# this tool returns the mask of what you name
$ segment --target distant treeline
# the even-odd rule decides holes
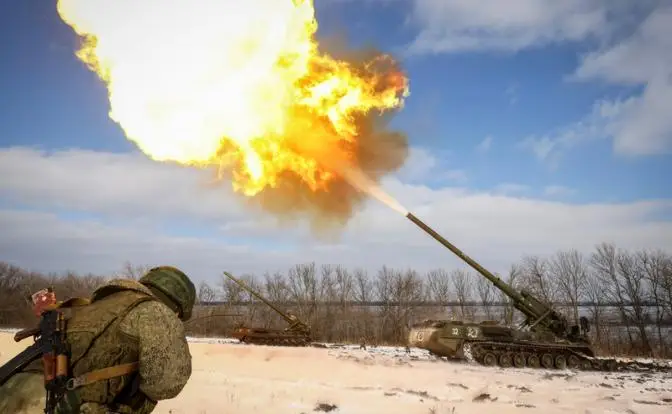
[[[430,300],[423,300],[407,303],[390,301],[392,302],[375,301],[361,302],[352,300],[344,302],[323,300],[318,302],[322,305],[340,305],[344,303],[353,306],[373,307],[410,305],[412,306],[435,307],[451,307],[455,306],[476,307],[482,307],[482,302],[473,300],[462,303],[456,300],[443,302],[439,302]],[[197,305],[204,306],[222,306],[226,305],[239,306],[247,306],[260,302],[257,300],[247,300],[228,302],[215,300],[207,302],[199,301]],[[627,302],[623,304],[616,302],[605,302],[603,303],[582,301],[577,303],[578,308],[587,308],[595,306],[606,308],[617,308],[622,305],[626,307],[632,307],[634,303]],[[284,301],[274,302],[274,305],[289,307],[298,306],[301,302],[291,301]],[[570,302],[554,302],[550,304],[555,307],[567,307],[574,305]],[[647,301],[640,304],[640,306],[651,308],[657,307],[659,303]],[[497,307],[507,306],[508,302],[498,301],[493,301],[490,306]]]
[[[483,277],[470,270],[460,269],[436,269],[423,274],[410,269],[400,270],[384,266],[372,275],[362,269],[347,269],[342,266],[305,263],[294,266],[285,273],[248,274],[239,276],[246,283],[284,311],[290,310],[311,326],[317,340],[399,344],[404,343],[410,326],[424,319],[452,318],[471,321],[496,320],[507,325],[521,320],[510,299]],[[559,251],[550,257],[526,256],[511,266],[507,274],[497,276],[519,291],[522,287],[540,299],[553,304],[573,322],[586,315],[592,324],[591,334],[598,349],[607,354],[651,355],[662,356],[672,354],[672,338],[668,327],[672,322],[672,255],[659,250],[627,251],[603,242],[589,255],[573,250]],[[226,335],[234,325],[241,323],[268,328],[282,328],[287,325],[278,314],[229,279],[223,278],[213,285],[202,281],[198,286],[199,304],[186,326],[191,335]],[[54,286],[59,297],[85,296],[110,277],[139,277],[148,267],[127,264],[115,275],[43,274],[28,272],[14,266],[0,263],[0,325],[19,326],[34,323],[34,318],[30,313],[27,295],[48,285]]]

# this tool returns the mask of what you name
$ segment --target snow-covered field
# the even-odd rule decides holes
[[[362,350],[357,346],[319,348],[289,348],[243,345],[231,339],[189,338],[193,360],[193,375],[183,391],[176,399],[160,402],[155,413],[178,414],[222,413],[227,414],[249,413],[292,414],[323,412],[354,414],[365,414],[540,413],[611,413],[636,414],[672,412],[672,374],[581,373],[522,369],[505,370],[434,360],[421,350],[413,349],[407,355],[403,348],[381,347]],[[9,331],[0,333],[0,364],[24,348],[26,343],[15,344]]]

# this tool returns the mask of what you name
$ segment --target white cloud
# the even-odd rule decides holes
[[[411,148],[406,162],[402,168],[397,172],[398,176],[407,181],[423,180],[434,171],[437,169],[437,161],[428,150],[421,148]]]
[[[603,79],[610,82],[632,84],[641,84],[659,76],[668,74],[672,65],[672,55],[660,51],[670,51],[672,47],[672,24],[672,4],[667,4],[653,10],[632,35],[621,41],[602,50],[590,53],[584,56],[575,76],[580,79]]]
[[[603,50],[585,55],[580,65],[569,79],[575,81],[598,80],[623,85],[644,85],[642,94],[614,100],[603,99],[595,102],[591,112],[581,120],[545,135],[527,137],[521,142],[521,146],[530,150],[541,160],[555,166],[564,152],[592,140],[601,139],[612,139],[614,152],[620,155],[650,155],[672,152],[672,59],[672,6],[659,7],[647,17],[630,37]]]
[[[515,105],[518,101],[519,97],[518,96],[518,89],[519,87],[517,83],[516,83],[509,85],[505,91],[506,96],[510,99],[509,100],[510,105]]]
[[[492,146],[493,138],[492,136],[488,135],[476,146],[477,151],[483,152],[487,152],[491,147]]]
[[[577,192],[573,189],[565,186],[559,185],[549,185],[544,188],[543,194],[550,197],[565,197],[573,195]]]
[[[495,193],[503,195],[507,195],[522,194],[526,193],[530,191],[530,187],[526,185],[515,183],[503,183],[495,186]]]
[[[610,102],[613,110],[617,111],[615,119],[608,125],[608,132],[613,136],[615,152],[622,154],[646,155],[672,151],[672,73],[672,4],[668,3],[652,12],[631,37],[606,49],[589,54],[583,58],[573,77],[577,80],[601,80],[611,83],[625,85],[644,85],[644,90],[641,95],[624,100],[617,100]]]
[[[409,150],[409,157],[404,165],[394,176],[405,182],[424,182],[428,180],[439,181],[447,181],[457,183],[462,183],[467,181],[467,175],[465,171],[460,169],[446,169],[446,160],[441,161],[427,149],[414,147]]]
[[[540,160],[546,162],[548,166],[553,168],[557,166],[562,156],[568,150],[592,140],[608,138],[610,130],[622,112],[624,107],[629,105],[629,101],[618,103],[606,101],[598,101],[593,106],[591,113],[579,121],[559,129],[540,136],[529,136],[519,142],[519,147],[529,150]]]
[[[419,33],[411,45],[409,52],[417,54],[485,50],[511,52],[552,43],[568,41],[579,41],[592,36],[602,36],[607,33],[608,5],[612,7],[619,2],[614,0],[510,0],[506,1],[494,0],[415,0],[412,19],[419,28]]]
[[[373,270],[384,264],[401,268],[412,267],[422,270],[441,266],[450,267],[461,264],[455,257],[395,212],[373,201],[354,217],[342,234],[329,242],[309,237],[305,225],[277,226],[272,219],[243,207],[239,198],[234,197],[226,184],[215,188],[202,185],[209,175],[146,160],[136,155],[100,153],[74,150],[47,154],[28,149],[0,149],[0,200],[6,200],[0,212],[0,258],[31,269],[56,271],[70,269],[81,271],[108,272],[119,269],[126,259],[139,264],[171,263],[183,267],[198,279],[215,279],[224,268],[239,273],[284,270],[297,262],[340,263],[350,267],[360,266]],[[622,204],[598,204],[580,205],[508,196],[497,191],[479,192],[449,187],[434,189],[390,178],[383,186],[408,208],[475,258],[494,271],[503,271],[524,253],[547,254],[559,249],[572,247],[587,251],[600,241],[614,242],[625,248],[657,247],[672,250],[672,222],[655,219],[655,215],[672,211],[672,200],[645,201]],[[199,237],[192,228],[187,233],[180,229],[191,225],[198,221],[210,229],[208,237]],[[7,200],[20,201],[32,210],[20,210],[7,204]],[[72,211],[87,212],[86,217],[77,219]]]
[[[211,174],[170,164],[156,164],[140,154],[118,154],[78,150],[69,150],[49,153],[27,148],[11,148],[0,150],[0,177],[12,177],[0,181],[0,191],[19,202],[37,205],[45,201],[52,203],[54,207],[73,208],[83,211],[150,220],[158,217],[169,218],[190,215],[209,220],[225,220],[232,217],[240,217],[244,210],[240,204],[232,201],[233,195],[229,185],[214,184]]]
[[[462,184],[468,182],[468,177],[466,171],[459,169],[451,170],[444,171],[437,175],[437,179],[456,183],[457,184]]]

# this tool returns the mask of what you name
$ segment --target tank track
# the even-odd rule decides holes
[[[486,366],[498,366],[504,368],[564,369],[588,371],[619,372],[672,372],[672,366],[656,363],[648,363],[636,361],[623,361],[615,359],[592,357],[570,346],[558,345],[547,345],[516,343],[504,343],[488,341],[481,342],[465,342],[463,346],[463,354],[465,359],[470,362]]]

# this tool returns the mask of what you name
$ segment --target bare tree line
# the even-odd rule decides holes
[[[460,269],[447,270],[438,268],[423,274],[411,269],[394,269],[384,266],[373,275],[362,269],[346,269],[339,265],[296,264],[285,273],[247,274],[239,278],[283,309],[290,310],[312,326],[316,340],[354,342],[365,340],[376,343],[403,343],[411,325],[424,319],[454,318],[471,321],[496,320],[509,324],[518,322],[521,315],[515,312],[510,299],[484,278],[470,270]],[[603,242],[587,255],[574,250],[562,250],[549,257],[526,256],[499,277],[517,290],[524,289],[559,308],[570,321],[578,322],[579,316],[587,316],[592,322],[591,334],[597,347],[605,353],[614,354],[668,355],[672,354],[672,256],[660,250],[627,251]],[[282,328],[287,325],[275,312],[224,276],[213,285],[202,281],[198,287],[199,305],[187,327],[192,335],[225,335],[237,323],[268,328]],[[66,274],[61,276],[30,273],[5,264],[0,264],[0,325],[19,325],[31,322],[26,295],[48,284],[54,286],[60,298],[86,295],[107,278],[101,276]],[[138,278],[147,267],[127,265],[116,276]]]
[[[69,271],[62,274],[51,273],[47,274],[27,271],[4,262],[0,262],[0,326],[18,327],[34,324],[35,318],[31,310],[31,302],[30,295],[35,292],[46,287],[53,287],[59,299],[74,297],[87,297],[99,286],[107,280],[117,277],[139,279],[148,270],[148,266],[136,266],[126,262],[120,271],[115,274],[106,276],[90,274],[79,274]]]

